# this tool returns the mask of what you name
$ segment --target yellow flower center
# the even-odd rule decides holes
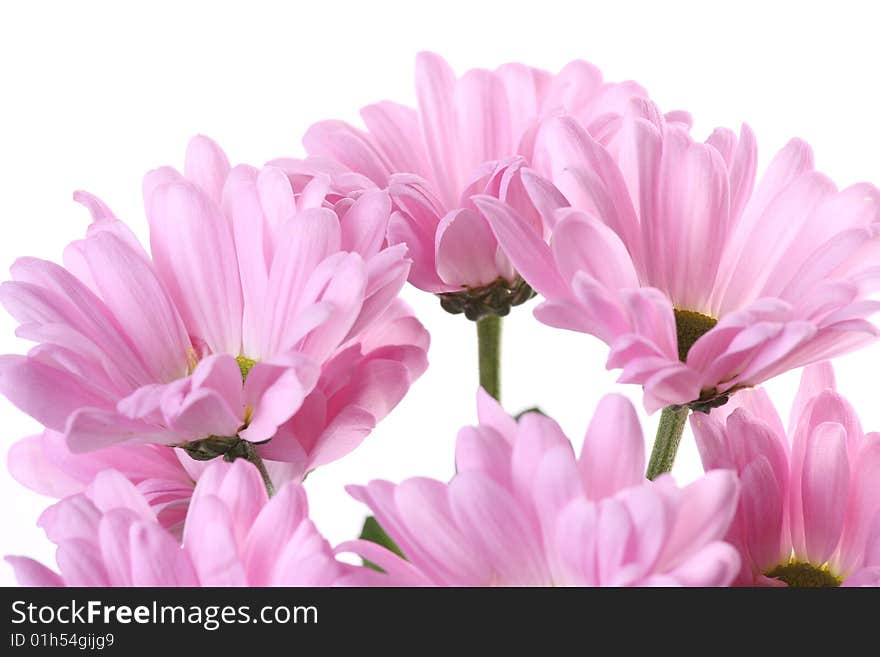
[[[806,562],[800,562],[793,559],[789,563],[780,565],[765,573],[767,577],[778,579],[784,582],[791,587],[839,587],[843,580],[831,573],[827,566],[818,567]]]
[[[716,326],[718,320],[710,316],[694,311],[679,309],[674,309],[674,314],[676,327],[679,359],[685,363],[690,349],[697,340]]]
[[[240,369],[243,381],[246,379],[249,372],[256,363],[257,361],[251,359],[244,356],[237,356],[236,359]]]

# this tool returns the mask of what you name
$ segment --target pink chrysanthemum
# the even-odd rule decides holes
[[[395,584],[473,586],[573,585],[578,586],[673,585],[720,586],[730,584],[740,567],[735,549],[722,541],[736,509],[737,485],[733,472],[716,471],[680,490],[667,474],[653,483],[644,479],[644,441],[632,403],[620,396],[610,395],[602,400],[587,432],[579,459],[574,454],[569,440],[554,421],[538,413],[528,413],[516,422],[483,392],[479,402],[480,425],[460,431],[456,451],[457,473],[449,484],[417,477],[397,486],[382,480],[348,488],[352,495],[367,504],[408,561],[399,559],[364,541],[342,544],[338,549],[355,551],[382,567]]]
[[[825,363],[805,369],[791,415],[787,436],[775,409],[763,389],[742,392],[731,405],[715,410],[710,415],[696,414],[690,419],[705,468],[729,468],[738,471],[742,487],[739,508],[727,540],[739,548],[744,564],[736,582],[742,585],[845,586],[880,586],[880,434],[863,434],[859,419],[849,403],[835,391],[832,367]]]
[[[727,129],[717,129],[704,144],[695,142],[686,131],[665,121],[649,102],[632,100],[617,138],[617,152],[614,158],[574,120],[562,117],[546,122],[537,138],[535,165],[551,179],[572,206],[544,214],[552,229],[551,246],[539,239],[515,211],[489,196],[476,200],[520,274],[547,299],[535,312],[544,323],[595,335],[611,347],[607,367],[624,369],[620,380],[643,385],[647,409],[686,404],[703,409],[723,402],[730,392],[760,383],[786,370],[847,352],[872,340],[878,331],[865,319],[877,310],[879,304],[866,298],[877,286],[878,219],[880,191],[864,183],[839,191],[829,179],[814,169],[810,146],[794,139],[776,156],[758,184],[754,186],[756,147],[751,131],[744,126],[739,138]]]
[[[397,402],[426,367],[427,333],[397,296],[410,268],[403,247],[382,248],[391,204],[386,192],[340,188],[326,173],[302,171],[288,160],[259,170],[243,165],[232,168],[218,145],[200,136],[188,148],[184,176],[167,166],[147,174],[143,185],[150,227],[152,260],[123,223],[99,200],[81,192],[76,198],[90,208],[94,220],[85,239],[71,244],[65,253],[65,267],[32,258],[19,259],[12,268],[14,280],[0,287],[0,300],[20,322],[19,335],[40,343],[26,356],[0,357],[0,390],[50,430],[64,434],[73,453],[144,441],[185,447],[200,459],[239,450],[244,441],[255,445],[264,458],[285,463],[275,468],[286,477],[296,477],[353,449]]]
[[[200,480],[185,522],[182,549],[179,539],[161,526],[146,499],[125,477],[113,470],[102,471],[85,492],[65,499],[45,511],[39,521],[51,541],[56,544],[59,574],[27,557],[6,557],[22,586],[319,586],[344,585],[359,581],[361,568],[337,562],[332,549],[309,519],[306,493],[298,482],[289,482],[269,501],[261,476],[253,465],[240,459],[231,465],[219,460],[210,465]],[[368,581],[371,573],[362,573]]]
[[[604,145],[613,142],[628,99],[647,95],[635,82],[606,83],[594,65],[575,60],[555,75],[514,62],[492,71],[474,68],[459,78],[439,55],[421,52],[416,61],[417,109],[386,101],[365,107],[361,113],[368,132],[363,132],[341,121],[323,121],[310,128],[303,141],[310,154],[331,157],[388,190],[395,202],[395,213],[388,226],[388,242],[406,244],[413,262],[409,281],[423,290],[440,294],[447,310],[466,313],[475,320],[482,314],[504,314],[510,306],[527,300],[531,291],[523,287],[510,261],[497,242],[470,197],[486,193],[508,202],[535,234],[544,235],[538,208],[558,203],[558,191],[528,169],[540,120],[561,113],[572,116]],[[671,119],[690,124],[686,113],[676,112]],[[465,290],[468,296],[448,296]]]

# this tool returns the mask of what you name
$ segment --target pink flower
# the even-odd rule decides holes
[[[710,413],[692,415],[691,421],[705,469],[732,468],[739,473],[741,488],[739,507],[727,540],[738,547],[744,564],[736,582],[742,585],[847,586],[867,585],[880,586],[880,434],[863,434],[857,415],[848,402],[836,392],[831,364],[825,363],[805,368],[787,432],[765,392],[760,389],[739,394],[735,403]]]
[[[111,469],[100,473],[86,491],[63,500],[45,511],[39,521],[51,541],[57,545],[58,574],[27,557],[7,557],[21,586],[317,586],[345,585],[358,579],[360,568],[336,561],[333,551],[308,518],[308,505],[304,489],[296,482],[287,483],[270,501],[256,468],[242,459],[231,464],[218,460],[210,465],[199,482],[185,524],[183,543],[161,526],[144,496],[121,474]]]
[[[0,287],[0,300],[20,322],[19,335],[39,343],[27,356],[0,356],[0,391],[51,430],[65,435],[70,451],[79,452],[125,443],[186,445],[191,454],[208,457],[236,450],[242,439],[257,444],[264,458],[286,463],[283,478],[296,477],[353,449],[400,399],[426,366],[427,334],[397,295],[410,268],[403,247],[382,248],[391,202],[385,192],[341,187],[326,172],[299,170],[288,160],[258,170],[243,164],[231,169],[224,153],[210,140],[197,136],[188,147],[184,176],[167,166],[147,174],[143,185],[150,228],[152,259],[99,199],[80,192],[75,198],[90,208],[94,220],[85,239],[74,243],[65,251],[65,267],[32,258],[19,259],[12,268],[14,280]]]
[[[457,473],[449,484],[418,477],[397,485],[382,480],[348,488],[351,494],[368,505],[378,521],[405,554],[408,563],[364,541],[340,545],[338,549],[355,551],[382,567],[396,584],[472,586],[574,585],[579,586],[669,585],[722,586],[730,583],[740,567],[735,548],[721,542],[736,509],[737,485],[733,472],[715,471],[682,490],[666,475],[651,483],[644,478],[644,441],[633,406],[622,396],[610,395],[602,399],[585,437],[580,457],[576,459],[569,440],[554,421],[538,413],[525,414],[517,424],[482,390],[479,400],[479,426],[466,428],[459,433],[456,451]]]
[[[324,121],[312,126],[302,141],[310,153],[335,159],[390,192],[396,208],[388,227],[388,242],[406,244],[413,262],[409,281],[425,291],[441,294],[446,310],[465,313],[474,320],[486,313],[506,314],[510,306],[527,301],[532,291],[525,287],[471,199],[476,194],[489,194],[508,202],[536,235],[544,235],[538,208],[563,202],[555,188],[528,168],[539,121],[562,112],[572,116],[601,143],[612,143],[628,98],[647,96],[644,90],[634,82],[605,83],[599,70],[585,61],[573,61],[556,75],[520,64],[505,64],[494,71],[474,69],[457,78],[448,64],[436,54],[420,53],[416,61],[417,109],[386,101],[365,107],[361,113],[367,133],[340,121]],[[678,111],[672,119],[689,123],[689,116]],[[448,296],[470,290],[467,296]]]
[[[740,136],[718,128],[705,143],[694,142],[685,130],[664,120],[649,102],[634,100],[625,114],[614,158],[575,121],[564,117],[546,121],[536,142],[535,167],[549,176],[573,207],[544,214],[552,230],[551,247],[538,238],[515,210],[488,196],[476,199],[517,270],[546,300],[535,313],[546,324],[596,335],[610,346],[608,368],[622,368],[621,381],[643,385],[648,411],[667,406],[693,403],[700,410],[722,403],[732,391],[760,383],[784,371],[847,352],[872,340],[878,331],[864,319],[877,310],[879,303],[865,299],[877,285],[878,212],[880,192],[868,183],[839,191],[827,177],[814,170],[810,146],[793,139],[773,160],[755,187],[756,147],[752,132],[744,125]]]

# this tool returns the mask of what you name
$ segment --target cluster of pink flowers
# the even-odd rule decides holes
[[[0,289],[0,302],[19,323],[17,335],[36,344],[26,355],[0,355],[0,392],[45,428],[9,448],[9,472],[25,487],[59,499],[38,521],[58,550],[55,570],[22,556],[7,557],[21,584],[55,586],[749,586],[880,585],[880,434],[864,433],[855,411],[836,390],[829,359],[869,344],[879,334],[869,317],[880,308],[880,190],[867,183],[840,189],[814,167],[810,146],[792,139],[758,176],[756,139],[751,130],[718,128],[703,142],[694,137],[686,111],[661,112],[638,83],[604,81],[595,66],[576,60],[555,74],[514,63],[457,76],[439,56],[421,53],[416,61],[417,108],[384,101],[363,108],[363,129],[330,119],[312,126],[302,139],[309,156],[233,167],[217,143],[200,136],[190,141],[182,173],[168,166],[148,172],[142,183],[150,249],[97,197],[81,191],[74,196],[92,215],[86,235],[66,248],[62,264],[21,257]],[[591,334],[608,345],[607,366],[643,390],[646,412],[664,410],[650,465],[636,408],[622,396],[607,395],[595,410],[578,456],[558,424],[538,411],[512,417],[485,390],[477,393],[478,424],[457,434],[455,474],[448,483],[422,478],[349,486],[348,491],[375,519],[383,534],[331,546],[309,519],[305,475],[349,453],[393,410],[428,366],[429,334],[398,294],[407,281],[480,326],[480,369],[499,367],[488,325],[538,295],[535,318],[551,326]],[[707,473],[689,486],[678,486],[668,472],[688,417]],[[803,366],[802,382],[787,432],[760,383]],[[568,363],[559,363],[559,375],[576,378]],[[419,439],[432,439],[428,416]]]

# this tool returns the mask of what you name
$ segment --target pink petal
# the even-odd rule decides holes
[[[88,490],[88,495],[94,504],[101,512],[106,513],[114,509],[124,509],[134,512],[136,516],[145,520],[155,520],[155,514],[136,487],[122,474],[113,470],[105,470],[98,474]]]
[[[202,191],[217,203],[221,201],[223,187],[230,170],[230,164],[224,152],[214,141],[202,135],[191,138],[187,148],[184,171],[185,177],[200,187]]]
[[[306,369],[258,363],[249,372],[244,388],[245,402],[252,411],[249,426],[238,434],[243,438],[252,442],[260,442],[271,438],[279,426],[295,414],[313,385],[314,373],[309,365]]]
[[[263,506],[253,523],[244,545],[243,557],[247,572],[248,583],[252,586],[270,586],[272,571],[275,566],[275,555],[279,554],[284,546],[292,537],[301,523],[308,518],[308,506],[304,489],[297,484],[289,484],[280,489],[268,504]]]
[[[515,268],[531,286],[544,296],[550,298],[567,295],[567,285],[558,273],[550,249],[540,236],[536,234],[530,225],[520,218],[504,203],[488,196],[477,196],[472,199],[486,218],[501,247],[513,263]]]
[[[220,210],[219,202],[211,199],[193,185],[185,183],[172,183],[158,188],[147,201],[147,212],[151,230],[151,248],[157,271],[170,292],[190,333],[204,340],[213,351],[238,355],[241,349],[242,292],[231,225]]]
[[[466,209],[452,211],[442,219],[437,229],[435,253],[438,274],[444,283],[455,286],[468,287],[478,287],[489,284],[500,276],[496,262],[496,254],[498,244],[484,219],[476,213]]]
[[[234,167],[225,181],[222,206],[226,214],[231,217],[243,298],[243,322],[242,333],[243,351],[248,354],[257,354],[262,323],[263,306],[268,278],[267,261],[267,230],[257,187],[258,172],[251,167],[242,165]]]
[[[596,557],[598,537],[597,526],[598,521],[596,505],[583,498],[575,498],[560,514],[556,522],[556,530],[552,536],[557,549],[553,557],[554,581],[575,586],[599,586]]]
[[[430,173],[419,130],[419,114],[411,108],[388,101],[383,101],[362,108],[360,114],[368,130],[380,149],[390,162],[394,170],[414,173],[424,177],[430,175]]]
[[[331,120],[318,122],[309,128],[303,138],[303,144],[310,155],[327,157],[340,162],[353,171],[364,175],[377,185],[385,186],[390,172],[389,167],[382,155],[370,142],[364,134],[342,121]]]
[[[198,581],[203,586],[246,586],[246,575],[239,557],[238,549],[227,507],[215,496],[207,494],[199,497],[198,504],[192,504],[187,517],[184,533],[184,544],[198,575]]]
[[[13,404],[48,428],[63,432],[70,416],[79,409],[85,407],[106,408],[109,404],[103,394],[93,388],[85,381],[67,372],[51,367],[33,359],[22,356],[5,355],[0,357],[0,390]]]
[[[565,281],[573,279],[576,273],[582,271],[587,273],[595,280],[613,290],[624,288],[635,288],[639,286],[638,278],[630,255],[618,236],[607,226],[593,216],[578,212],[569,212],[556,226],[551,244],[559,273]]]
[[[712,542],[703,547],[696,553],[689,557],[672,572],[671,576],[684,586],[695,587],[729,587],[739,572],[740,566],[740,558],[736,550],[730,544],[719,542]]]
[[[275,301],[267,311],[264,320],[261,357],[265,358],[291,348],[289,332],[293,317],[302,309],[303,303],[312,299],[304,300],[304,288],[318,264],[330,255],[340,250],[340,227],[338,219],[332,211],[325,209],[304,210],[284,225],[269,277],[267,296]]]
[[[452,510],[457,522],[468,539],[491,564],[491,571],[498,582],[508,585],[538,585],[548,583],[549,577],[539,537],[535,535],[535,528],[518,508],[511,494],[488,478],[476,472],[459,473],[449,486]]]
[[[640,423],[631,402],[621,395],[607,395],[600,401],[586,433],[578,463],[588,498],[595,500],[610,496],[622,489],[643,483],[645,466],[645,445]]]
[[[685,308],[706,308],[711,288],[707,284],[694,285],[692,281],[713,281],[718,269],[729,222],[729,181],[723,160],[715,149],[692,142],[684,131],[670,130],[664,138],[658,185],[661,192],[658,207],[658,234],[663,236],[663,242],[654,245],[654,258],[665,258],[666,265],[662,272],[666,283],[665,287],[676,304]]]
[[[127,442],[171,444],[182,441],[183,436],[167,429],[129,418],[115,411],[89,408],[82,408],[71,415],[66,429],[67,443],[71,453],[78,454]]]
[[[784,556],[783,539],[785,504],[784,481],[780,481],[775,474],[768,460],[762,456],[747,465],[740,475],[741,488],[740,503],[743,518],[745,539],[751,560],[758,570],[765,571],[779,563]]]
[[[488,476],[503,486],[510,486],[511,482],[510,462],[511,458],[511,445],[491,427],[480,427],[464,427],[458,432],[455,449],[456,472],[477,471]]]
[[[789,423],[789,431],[792,435],[803,416],[808,405],[812,400],[825,390],[836,390],[835,376],[831,363],[826,361],[805,367],[802,373],[798,390],[793,403]]]
[[[676,523],[661,560],[665,568],[674,567],[703,546],[722,538],[728,529],[736,511],[738,496],[738,484],[734,473],[726,470],[716,470],[708,473],[698,481],[683,489]]]
[[[453,104],[456,82],[454,73],[446,62],[439,56],[432,53],[422,52],[416,56],[416,88],[418,101],[420,122],[428,159],[431,165],[440,195],[447,207],[454,207],[461,176],[456,148],[455,113]]]
[[[512,444],[515,438],[517,430],[517,422],[507,413],[506,413],[497,400],[492,397],[483,389],[479,388],[477,394],[477,411],[480,424],[488,426],[494,429],[510,443]]]
[[[16,580],[20,586],[31,587],[61,587],[65,586],[64,580],[57,574],[38,562],[29,558],[18,556],[6,556],[5,560],[13,568]]]
[[[130,543],[132,566],[132,585],[141,587],[146,586],[174,587],[208,585],[210,581],[200,581],[186,550],[182,550],[176,540],[166,531],[154,524],[139,522],[131,527],[129,539]]]
[[[391,211],[391,201],[387,193],[383,191],[369,191],[360,196],[346,212],[341,222],[341,249],[359,253],[367,259],[379,252],[386,235],[388,221]]]
[[[96,284],[105,302],[156,377],[161,381],[170,381],[186,374],[189,359],[190,342],[178,311],[150,266],[131,248],[113,235],[105,232],[88,239],[85,244],[86,254]]]
[[[336,548],[336,554],[349,552],[354,553],[380,567],[385,573],[379,574],[369,569],[359,569],[357,573],[345,578],[342,586],[426,586],[431,586],[435,584],[425,576],[420,570],[404,559],[390,551],[372,542],[364,540],[345,541]]]
[[[825,422],[815,427],[808,437],[804,458],[801,482],[801,492],[803,503],[803,519],[806,559],[812,563],[823,564],[830,556],[839,541],[844,520],[850,476],[846,447],[846,435],[843,427],[838,424]]]
[[[504,85],[500,78],[487,70],[474,69],[465,73],[457,83],[455,88],[454,105],[458,138],[460,142],[460,161],[462,174],[468,175],[482,163],[508,156],[516,145],[511,143],[511,131],[509,109]]]

